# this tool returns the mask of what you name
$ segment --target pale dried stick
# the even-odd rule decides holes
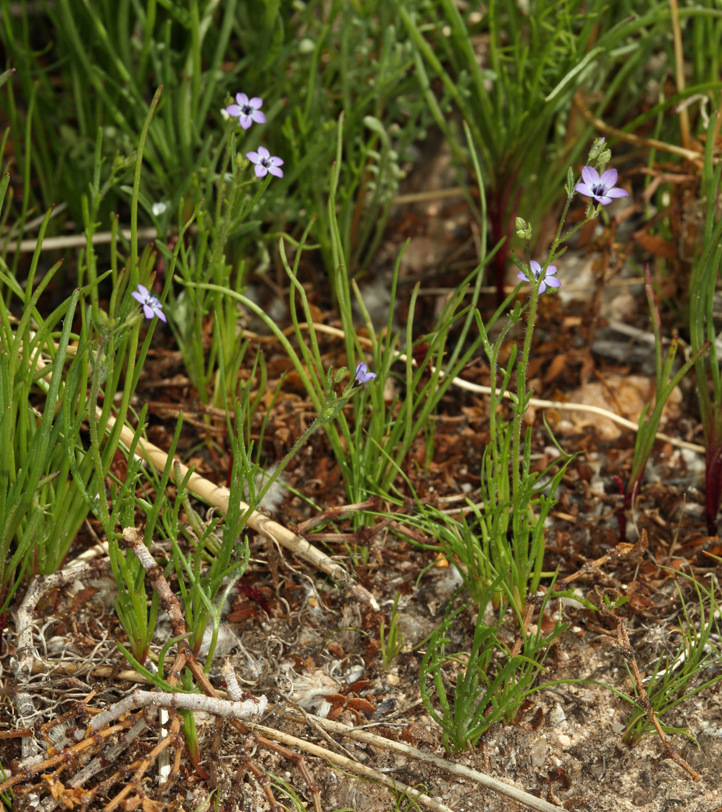
[[[171,709],[183,709],[206,713],[225,718],[246,721],[261,717],[265,711],[268,703],[264,694],[257,698],[246,693],[244,701],[234,701],[198,694],[153,692],[137,689],[130,694],[95,716],[90,723],[90,732],[95,733],[105,725],[119,718],[125,714],[141,708],[152,707]]]
[[[49,673],[71,675],[84,674],[100,679],[112,679],[143,684],[152,684],[146,677],[131,669],[119,670],[112,666],[100,666],[96,668],[89,668],[87,663],[65,662],[47,662],[41,659],[32,659],[32,675]]]
[[[532,397],[528,401],[529,405],[534,407],[562,411],[576,411],[599,415],[635,432],[639,431],[639,425],[615,413],[600,407],[579,403],[546,400]],[[658,431],[654,437],[678,447],[694,451],[701,454],[706,454],[704,446],[684,441]],[[490,395],[492,391],[491,387],[475,384],[455,376],[452,380],[452,385],[464,390],[479,394]],[[316,331],[341,338],[345,336],[344,331],[330,326],[314,323],[312,328]],[[512,393],[495,389],[496,395],[501,398],[510,399],[514,397]],[[370,348],[372,344],[371,340],[359,335],[359,342],[363,345]],[[395,361],[406,362],[406,354],[400,353],[395,357]],[[255,338],[255,334],[248,331],[242,331],[245,338]],[[298,326],[302,329],[308,329],[308,324],[302,323]],[[429,365],[430,374],[435,374],[435,367]],[[417,362],[412,358],[412,365],[417,366]],[[442,370],[441,377],[445,376]]]
[[[379,747],[396,751],[444,770],[471,780],[513,800],[539,812],[565,812],[561,808],[512,786],[479,772],[423,752],[398,742],[393,741],[328,720],[314,717],[314,721],[330,731]],[[248,726],[254,730],[262,731],[264,735],[330,761],[349,771],[382,784],[390,788],[403,790],[402,784],[364,765],[311,743],[282,732],[253,723]],[[409,798],[439,812],[445,812],[449,809],[437,801],[420,794],[412,788],[406,788]],[[283,715],[304,723],[302,715],[291,711],[283,711]]]
[[[346,569],[312,545],[306,540],[258,511],[252,511],[247,522],[248,526],[271,539],[345,586],[356,599],[369,604],[378,612],[378,603],[372,594],[362,586],[354,582]],[[230,497],[230,489],[215,484],[193,472],[189,477],[186,488],[204,501],[225,513],[228,509]],[[166,453],[148,441],[141,439],[137,446],[137,453],[160,471],[164,470],[167,459]],[[132,444],[134,433],[129,427],[123,425],[120,440],[127,448]],[[186,466],[179,464],[182,478],[189,472]],[[107,430],[111,429],[114,422],[112,416],[108,422]],[[247,510],[247,505],[241,502],[241,511]]]
[[[246,524],[257,532],[268,537],[323,572],[334,580],[343,584],[356,599],[364,603],[370,604],[375,611],[379,610],[378,602],[371,593],[359,584],[354,582],[346,569],[312,545],[306,540],[258,511],[252,511]],[[187,485],[189,491],[223,512],[227,512],[230,498],[230,490],[222,486],[218,486],[194,472],[189,478]],[[137,448],[137,453],[160,471],[164,470],[168,455],[159,448],[146,440],[140,439]],[[125,424],[121,430],[120,441],[127,449],[131,446],[134,438],[134,432]],[[41,369],[48,365],[37,353],[35,360],[36,368]],[[105,430],[110,431],[115,424],[115,417],[110,415]],[[189,469],[182,464],[178,464],[183,478]],[[248,506],[241,502],[241,511],[246,510]]]
[[[579,92],[574,98],[573,102],[580,111],[585,119],[599,132],[606,136],[612,137],[633,145],[662,151],[680,156],[699,165],[703,164],[704,156],[701,152],[688,149],[654,139],[641,137],[612,127],[606,124],[600,119],[594,117]],[[718,162],[720,158],[713,158],[714,163]]]
[[[135,528],[130,527],[123,529],[123,542],[133,550],[146,572],[149,581],[159,597],[161,606],[168,614],[174,637],[185,637],[186,626],[178,598],[173,594],[160,566],[156,564]],[[242,734],[249,733],[257,743],[296,763],[313,797],[314,810],[321,812],[320,788],[313,780],[303,757],[267,739],[250,732],[239,712],[246,707],[244,703],[230,703],[228,712],[217,714],[230,719],[233,726]],[[183,665],[187,664],[197,682],[207,696],[202,699],[211,698],[223,702],[196,659],[195,653],[189,648],[187,640],[181,639],[176,660],[167,677],[168,681],[174,684]],[[269,781],[249,757],[243,757],[244,764],[260,782],[273,809],[275,804]],[[138,787],[140,778],[151,762],[146,758],[131,782],[133,787]],[[129,792],[126,787],[103,812],[110,812]],[[254,702],[262,703],[264,708],[267,702],[265,696],[257,700],[249,697]],[[153,751],[160,753],[164,747],[162,741]],[[171,698],[182,695],[172,693]],[[175,761],[178,765],[178,753]],[[172,709],[174,704],[167,704]],[[149,694],[152,698],[157,694]],[[108,712],[114,712],[112,707]]]
[[[37,576],[32,580],[18,609],[15,613],[16,645],[17,658],[11,662],[11,667],[17,686],[13,694],[13,702],[17,710],[21,726],[33,727],[30,718],[36,714],[32,697],[23,690],[32,672],[37,654],[33,644],[33,627],[34,611],[42,596],[49,590],[61,587],[76,580],[87,580],[99,577],[104,571],[106,562],[97,560],[83,567],[62,570],[47,576]],[[23,760],[38,754],[40,749],[34,737],[29,737],[22,740],[21,748]]]
[[[401,742],[397,742],[374,734],[362,729],[350,727],[338,722],[313,716],[314,722],[328,731],[378,748],[395,751],[405,756],[434,766],[449,773],[471,780],[499,794],[510,798],[538,812],[562,812],[559,807],[478,771],[424,752]],[[299,711],[288,709],[278,710],[286,717],[302,724],[306,724],[304,717]],[[251,725],[257,729],[260,725]]]

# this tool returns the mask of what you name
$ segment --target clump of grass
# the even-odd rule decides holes
[[[381,619],[379,635],[381,653],[382,655],[382,667],[384,672],[388,671],[392,665],[393,661],[403,648],[404,644],[404,635],[398,628],[398,604],[401,593],[397,593],[393,605],[391,618],[387,637],[385,626],[385,618]]]

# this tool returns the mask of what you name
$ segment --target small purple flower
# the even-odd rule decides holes
[[[266,117],[260,110],[263,103],[262,99],[258,97],[254,97],[249,100],[245,93],[237,93],[236,98],[237,104],[231,104],[225,110],[231,117],[238,118],[240,124],[244,130],[250,128],[253,122],[262,123],[266,123]]]
[[[604,205],[611,203],[613,198],[627,197],[629,193],[625,190],[618,188],[614,188],[618,177],[618,173],[616,169],[610,169],[605,171],[600,177],[598,171],[590,166],[585,166],[582,171],[583,182],[578,183],[575,188],[580,194],[592,198],[598,203]]]
[[[258,178],[264,178],[268,172],[277,177],[283,178],[283,171],[277,168],[284,163],[282,159],[270,156],[269,152],[265,147],[260,146],[257,152],[250,152],[245,155],[252,163],[256,164],[254,172]]]
[[[548,287],[559,288],[561,285],[561,281],[555,277],[557,270],[556,266],[548,265],[544,278],[539,287],[539,294],[543,294]],[[538,279],[542,269],[538,262],[532,260],[530,263],[531,270],[534,275],[534,277]],[[517,274],[517,278],[523,281],[529,281],[528,277],[521,271]]]
[[[377,378],[377,374],[368,371],[368,368],[366,363],[362,361],[357,365],[355,377],[357,382],[360,384],[367,384],[374,379]]]
[[[167,320],[162,310],[163,304],[142,285],[138,283],[138,291],[132,291],[131,296],[142,305],[145,317],[151,319],[156,316],[165,323]]]

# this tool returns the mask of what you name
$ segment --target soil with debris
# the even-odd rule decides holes
[[[429,795],[441,810],[507,812],[528,807],[466,778],[382,745],[392,741],[476,770],[566,809],[712,812],[722,809],[722,684],[681,701],[662,721],[690,731],[698,744],[678,735],[671,742],[702,779],[695,781],[665,754],[657,735],[645,736],[634,748],[621,743],[631,706],[598,684],[561,684],[533,695],[513,724],[493,726],[473,752],[453,757],[444,752],[440,729],[420,702],[419,671],[426,638],[441,621],[451,602],[462,603],[456,571],[430,551],[386,529],[367,537],[342,517],[325,545],[378,600],[379,610],[355,600],[318,572],[262,538],[249,533],[253,561],[228,608],[209,680],[223,690],[220,669],[225,659],[232,661],[242,688],[273,703],[262,724],[315,743]],[[612,226],[589,225],[559,264],[561,294],[542,297],[529,378],[537,398],[601,406],[635,421],[649,399],[654,373],[644,290],[624,259],[640,262],[666,248],[647,239],[640,207],[629,198],[611,208]],[[649,675],[659,655],[679,646],[680,586],[689,609],[696,607],[694,593],[677,571],[719,588],[721,541],[706,535],[703,520],[703,457],[697,452],[658,441],[626,533],[632,542],[645,530],[650,544],[641,561],[621,559],[589,572],[573,584],[585,594],[596,585],[626,594],[630,601],[621,610],[642,675]],[[44,758],[81,737],[90,717],[138,687],[115,643],[126,638],[113,610],[113,584],[106,575],[49,592],[37,607],[33,635],[37,661],[24,692],[35,708],[34,734]],[[549,524],[545,570],[559,569],[561,579],[618,545],[621,500],[615,478],[628,479],[635,433],[582,411],[546,410],[546,418],[565,451],[580,452],[567,471]],[[140,794],[122,808],[183,809],[264,810],[270,805],[261,783],[248,772],[246,757],[292,789],[309,810],[313,800],[298,763],[254,744],[226,723],[213,758],[214,718],[198,713],[202,763],[196,771],[184,754],[176,786],[166,795],[158,795],[161,765],[153,761]],[[474,227],[466,203],[450,201],[398,209],[383,256],[389,266],[404,238],[414,237],[403,261],[398,321],[404,323],[411,286],[419,280],[418,330],[432,322],[441,302],[477,262]],[[480,458],[488,438],[488,399],[452,387],[435,418],[434,457],[428,461],[423,437],[410,453],[406,471],[421,499],[478,496]],[[224,485],[231,462],[223,420],[214,418],[214,453],[206,451],[207,417],[183,371],[180,355],[159,345],[150,357],[136,397],[150,405],[149,441],[168,449],[177,412],[183,408],[186,429],[178,455],[206,478]],[[633,688],[613,625],[571,600],[555,610],[570,624],[549,655],[544,680],[595,680],[632,695]],[[319,784],[323,809],[368,812],[416,808],[410,800],[318,757],[304,755],[312,780]],[[284,473],[285,481],[325,509],[344,504],[344,484],[325,438],[316,434]],[[17,810],[83,807],[84,796],[69,786],[88,757],[81,756],[32,776],[13,789]],[[278,461],[314,415],[299,381],[290,372],[269,419],[263,448],[269,465]],[[148,727],[86,786],[93,787],[120,768],[133,765],[116,784],[93,797],[91,808],[106,808],[158,742],[158,717],[147,711]],[[702,442],[691,378],[687,378],[666,407],[663,432],[692,444]],[[11,660],[18,655],[11,621],[2,638],[3,699],[0,735],[16,728]],[[379,639],[382,618],[387,630],[396,593],[405,648],[384,674]],[[266,507],[281,524],[294,528],[312,515],[300,497],[282,493],[282,500]],[[531,409],[535,465],[540,471],[556,456],[538,409]],[[374,745],[322,731],[315,715],[376,734]],[[460,652],[470,649],[475,617],[469,609],[452,628],[452,646]],[[288,365],[280,346],[265,343],[270,393]],[[668,298],[680,297],[690,265],[668,258],[679,267],[662,281]],[[336,368],[347,363],[341,341],[324,334],[320,351]],[[0,737],[0,763],[16,770],[22,740]],[[307,286],[318,321],[338,327],[318,286]],[[91,521],[69,555],[71,559],[97,544],[100,527]],[[488,367],[480,357],[463,372],[466,381],[489,386]],[[157,653],[172,632],[162,621],[153,650]],[[722,667],[719,662],[698,677],[710,680]],[[168,550],[161,543],[153,552],[161,563]],[[493,312],[492,292],[483,310]],[[292,801],[275,791],[289,809]]]

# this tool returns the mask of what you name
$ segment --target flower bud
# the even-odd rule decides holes
[[[607,165],[611,159],[611,150],[603,150],[599,155],[596,160],[596,166],[599,172],[603,172]]]
[[[597,160],[605,145],[605,137],[597,137],[593,143],[589,153],[588,159],[588,163],[591,164],[596,160]]]
[[[532,230],[531,225],[524,220],[520,217],[516,217],[515,222],[516,233],[518,237],[526,240],[530,240],[532,236]]]

